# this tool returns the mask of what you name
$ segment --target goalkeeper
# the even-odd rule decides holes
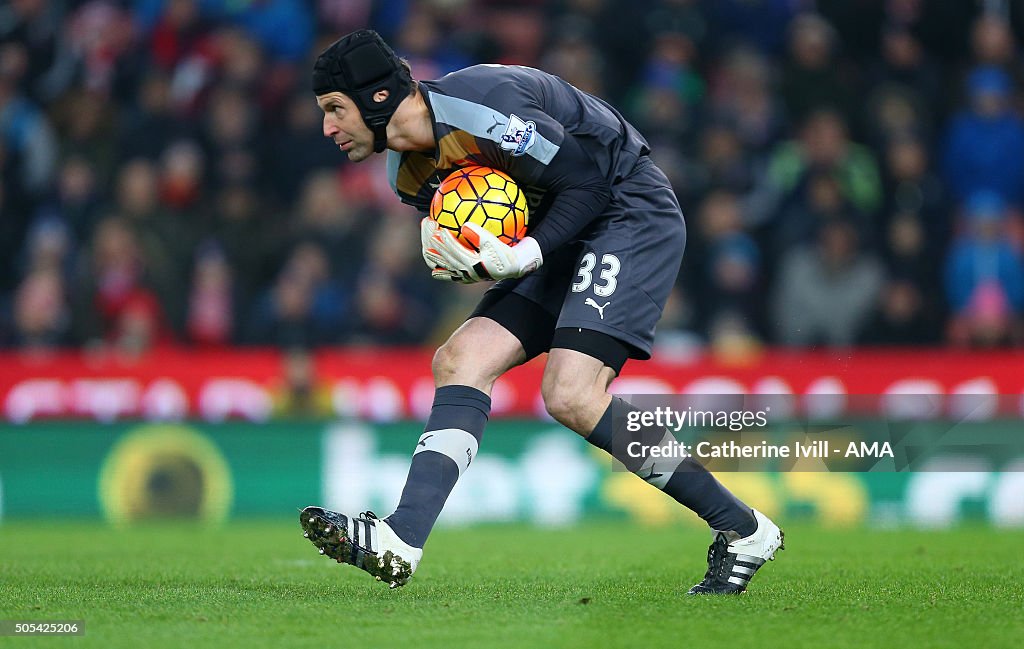
[[[648,447],[667,445],[672,438],[662,426],[628,432],[624,422],[632,406],[607,392],[628,359],[649,359],[655,329],[679,269],[687,236],[682,213],[665,174],[650,160],[648,143],[613,107],[552,75],[531,68],[497,65],[475,65],[433,81],[413,81],[409,68],[374,31],[361,30],[337,40],[318,57],[313,69],[313,91],[324,114],[323,130],[354,163],[386,151],[389,181],[401,200],[425,213],[435,189],[455,168],[478,164],[506,171],[526,193],[531,213],[530,234],[512,248],[475,224],[464,225],[463,236],[477,243],[478,252],[470,251],[428,217],[422,220],[422,253],[435,279],[460,282],[497,281],[466,321],[436,352],[432,368],[436,389],[432,410],[417,445],[397,510],[383,520],[368,512],[356,516],[308,506],[300,516],[306,535],[326,556],[357,566],[393,587],[404,585],[416,569],[429,534],[452,488],[476,455],[489,416],[491,387],[504,372],[547,351],[541,390],[547,411],[558,421],[619,460],[629,469],[703,518],[714,532],[704,579],[689,590],[691,594],[742,593],[755,572],[782,547],[782,532],[770,519],[740,501],[692,458],[631,457],[624,451],[631,440]]]

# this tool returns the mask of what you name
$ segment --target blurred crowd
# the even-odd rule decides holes
[[[546,69],[618,106],[651,141],[654,159],[669,174],[688,219],[689,238],[683,270],[658,332],[664,349],[706,347],[740,352],[761,346],[942,345],[984,347],[1021,345],[1024,307],[1024,56],[1024,2],[954,0],[315,0],[6,0],[0,11],[0,345],[14,348],[111,347],[138,354],[157,346],[424,344],[438,342],[464,317],[486,286],[455,287],[432,281],[420,259],[416,213],[392,196],[382,158],[354,166],[321,134],[321,115],[309,88],[310,63],[320,50],[344,32],[371,25],[408,58],[416,78],[431,79],[475,62],[522,64]]]

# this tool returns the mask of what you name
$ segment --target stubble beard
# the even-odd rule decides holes
[[[371,145],[356,144],[347,152],[349,160],[356,163],[360,162],[368,158],[372,155],[373,151]]]

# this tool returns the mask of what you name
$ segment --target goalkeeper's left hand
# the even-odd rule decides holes
[[[439,266],[454,269],[456,273],[441,275],[437,273],[431,274],[437,279],[449,279],[466,283],[471,283],[483,280],[496,280],[520,277],[539,268],[543,262],[543,256],[536,240],[529,236],[525,237],[514,246],[509,246],[483,227],[473,223],[462,225],[461,235],[478,250],[474,251],[465,246],[451,233],[440,227],[434,235],[435,248],[439,257]]]
[[[441,228],[434,220],[428,216],[421,219],[421,241],[422,255],[425,263],[431,270],[432,277],[439,280],[462,281],[463,275],[448,265],[442,257],[439,251],[438,233]]]

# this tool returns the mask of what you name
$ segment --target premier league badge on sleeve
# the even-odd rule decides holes
[[[525,121],[511,113],[506,130],[502,136],[500,145],[503,150],[510,151],[513,156],[520,156],[526,153],[529,148],[534,144],[534,138],[536,131],[536,124],[532,121]]]

